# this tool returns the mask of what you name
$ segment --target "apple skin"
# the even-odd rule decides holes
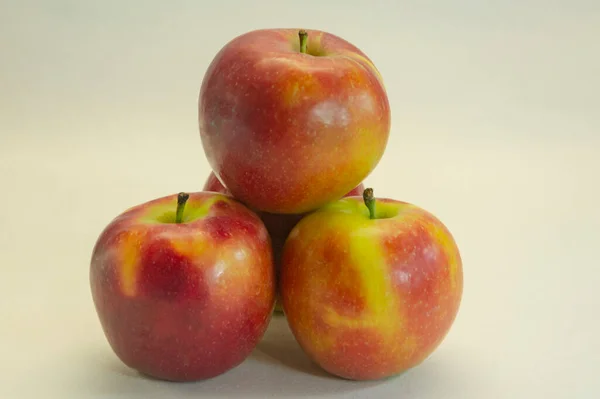
[[[206,71],[199,93],[199,130],[204,151],[210,165],[219,179],[239,201],[256,210],[280,214],[299,214],[311,211],[342,197],[365,179],[380,161],[388,142],[391,122],[390,106],[381,76],[371,60],[354,45],[335,35],[317,30],[308,30],[307,53],[300,53],[298,29],[262,29],[245,33],[228,42],[217,54]]]
[[[421,363],[439,346],[453,324],[461,302],[463,287],[462,260],[456,244],[448,229],[432,214],[414,205],[390,199],[378,199],[376,203],[376,219],[371,220],[361,197],[350,197],[328,205],[301,220],[292,230],[284,247],[280,284],[283,308],[292,332],[307,355],[329,373],[351,380],[374,380],[395,376]]]
[[[191,381],[211,378],[232,369],[247,358],[264,334],[271,318],[276,288],[270,240],[265,226],[255,213],[230,197],[215,193],[191,193],[184,210],[183,223],[174,223],[177,195],[167,196],[131,208],[117,217],[103,230],[93,249],[90,270],[90,281],[92,297],[102,328],[113,351],[124,364],[154,378],[172,381]]]
[[[257,211],[257,213],[265,225],[270,236],[275,264],[276,276],[280,268],[281,258],[282,253],[285,242],[289,234],[293,228],[307,213],[301,214],[274,214],[266,212]],[[203,186],[203,191],[210,191],[232,196],[231,192],[221,183],[212,171]],[[361,195],[364,189],[364,185],[362,183],[356,187],[345,195],[344,197]],[[275,308],[276,312],[282,312],[281,301],[277,297]]]

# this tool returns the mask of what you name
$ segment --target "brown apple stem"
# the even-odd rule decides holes
[[[374,196],[373,189],[371,188],[366,188],[363,192],[363,199],[365,204],[369,211],[370,219],[374,219],[376,218],[375,213],[375,206],[376,202]]]
[[[189,194],[187,193],[182,192],[178,194],[177,201],[177,206],[176,210],[175,223],[179,224],[180,223],[182,222],[184,209],[186,203],[189,198]]]
[[[299,31],[300,51],[300,53],[304,53],[304,55],[307,51],[307,45],[308,33],[306,32],[307,31],[303,29]]]

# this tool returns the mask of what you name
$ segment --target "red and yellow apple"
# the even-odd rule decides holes
[[[270,238],[263,223],[256,214],[232,198],[221,194],[200,192],[189,194],[171,195],[133,207],[118,216],[103,230],[94,247],[90,267],[90,281],[93,300],[102,328],[111,347],[120,360],[128,366],[155,378],[174,381],[189,381],[209,378],[221,374],[238,365],[250,354],[264,334],[273,310],[276,287]]]
[[[306,214],[275,214],[257,211],[257,213],[264,223],[270,236],[271,240],[275,265],[276,275],[279,272],[281,255],[287,237],[293,228]],[[211,173],[204,184],[203,191],[209,191],[221,193],[228,195],[232,195],[230,191],[220,182],[214,173]],[[364,188],[362,183],[346,194],[345,197],[350,196],[361,196]],[[280,300],[276,300],[275,311],[282,312]]]
[[[284,247],[280,285],[283,308],[292,332],[305,352],[326,371],[346,379],[369,380],[391,377],[418,365],[436,349],[451,328],[459,309],[463,287],[462,261],[456,244],[450,232],[434,215],[414,205],[391,199],[372,199],[372,190],[366,189],[364,198],[349,197],[330,204],[302,219],[292,230]]]
[[[210,165],[218,177],[237,199],[253,209],[278,214],[302,214],[341,198],[365,179],[380,161],[388,142],[391,119],[388,99],[381,76],[371,60],[353,44],[333,34],[316,30],[300,31],[296,29],[263,29],[249,32],[234,38],[219,51],[206,71],[199,94],[199,130],[204,151]]]

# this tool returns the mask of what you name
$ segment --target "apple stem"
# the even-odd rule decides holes
[[[182,192],[178,194],[177,201],[177,206],[176,210],[175,223],[179,224],[180,223],[182,222],[184,209],[186,203],[189,198],[189,194],[187,193]]]
[[[300,53],[304,53],[304,55],[307,51],[307,42],[308,34],[306,30],[303,29],[299,31],[300,51]]]
[[[373,190],[372,188],[366,188],[363,192],[363,199],[365,204],[369,211],[369,213],[370,219],[374,219],[376,218],[375,213],[375,206],[376,202],[374,197]]]

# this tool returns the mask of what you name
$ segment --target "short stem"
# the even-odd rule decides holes
[[[182,192],[178,194],[177,201],[177,206],[176,210],[175,223],[179,224],[180,223],[182,222],[184,209],[186,203],[189,198],[189,194]]]
[[[376,218],[375,213],[375,208],[376,202],[374,197],[373,190],[372,188],[366,188],[363,193],[363,199],[365,204],[369,211],[370,219],[374,219]]]
[[[299,31],[300,51],[300,53],[306,53],[307,51],[307,43],[308,33],[306,32],[307,31],[303,29]]]

